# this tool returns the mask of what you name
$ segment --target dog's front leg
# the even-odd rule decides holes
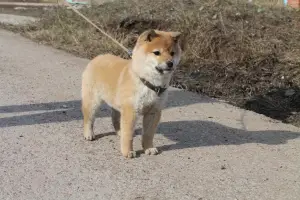
[[[154,109],[150,112],[145,114],[143,118],[143,129],[142,142],[142,146],[145,152],[145,154],[150,155],[154,155],[158,154],[158,152],[157,148],[153,147],[153,141],[154,135],[155,133],[161,117],[161,110],[155,109]]]
[[[136,113],[132,106],[130,105],[125,105],[127,106],[123,106],[121,110],[121,151],[122,155],[129,158],[133,158],[136,157],[136,153],[137,152],[133,151],[133,137],[135,124],[136,118]]]

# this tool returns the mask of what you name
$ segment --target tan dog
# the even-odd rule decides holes
[[[155,30],[148,30],[140,35],[134,48],[131,60],[126,60],[113,55],[100,55],[90,61],[82,76],[82,110],[84,118],[84,136],[86,140],[94,140],[93,126],[95,118],[95,113],[103,100],[112,108],[112,119],[113,125],[116,131],[121,137],[121,151],[122,155],[129,158],[133,158],[137,155],[133,149],[133,139],[135,123],[139,115],[143,115],[143,125],[142,146],[146,154],[151,155],[155,155],[159,152],[153,145],[153,138],[160,120],[162,108],[167,97],[167,92],[172,74],[180,60],[181,54],[181,49],[178,41],[180,34],[179,32],[167,32]]]

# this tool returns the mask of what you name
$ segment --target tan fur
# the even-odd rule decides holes
[[[180,46],[178,40],[180,33],[176,32],[166,32],[154,30],[148,30],[140,35],[133,51],[132,59],[126,60],[110,54],[100,55],[90,61],[82,76],[82,111],[84,119],[84,136],[86,140],[94,140],[93,126],[95,118],[95,112],[104,100],[112,109],[112,119],[113,125],[116,131],[121,137],[121,152],[123,156],[130,158],[137,156],[132,146],[135,123],[139,115],[143,115],[143,128],[142,145],[146,154],[153,155],[158,153],[157,149],[153,146],[153,138],[157,127],[159,123],[162,109],[167,97],[167,90],[160,96],[143,84],[139,78],[143,78],[154,85],[159,86],[168,87],[173,72],[180,60],[181,52]],[[166,61],[173,61],[174,67],[172,71],[166,71]],[[159,73],[155,68],[164,69],[163,73]],[[155,55],[152,51],[159,51],[161,55]],[[171,51],[175,53],[172,57]]]

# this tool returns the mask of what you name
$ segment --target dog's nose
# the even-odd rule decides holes
[[[169,61],[166,63],[168,68],[171,69],[173,66],[173,62],[171,61]]]

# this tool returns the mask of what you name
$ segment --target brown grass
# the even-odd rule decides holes
[[[145,0],[122,0],[112,3],[107,3],[100,6],[83,9],[82,12],[129,48],[133,47],[137,35],[146,29],[151,28],[180,31],[184,33],[186,43],[184,56],[180,67],[176,73],[173,82],[174,86],[193,91],[204,93],[210,96],[224,99],[233,104],[256,111],[281,120],[291,119],[292,113],[300,111],[300,106],[290,106],[291,102],[300,101],[300,96],[287,96],[281,92],[291,88],[298,88],[300,84],[300,16],[299,11],[277,7],[260,7],[234,0],[216,0],[212,1],[200,0],[174,0],[170,1],[160,0],[151,1]],[[70,10],[59,8],[46,15],[39,23],[19,29],[28,37],[36,41],[51,45],[57,48],[66,50],[82,57],[91,58],[102,53],[110,53],[125,56],[121,49]],[[275,98],[269,96],[276,91],[281,91],[280,95]]]

